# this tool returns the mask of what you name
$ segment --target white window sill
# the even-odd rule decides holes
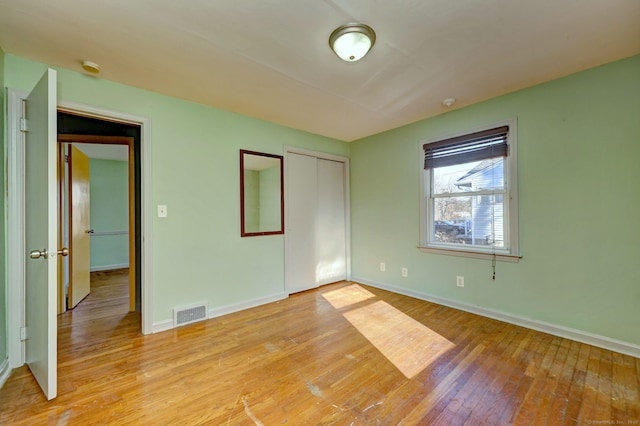
[[[475,251],[428,247],[419,246],[418,248],[421,252],[425,253],[455,256],[479,259],[494,260],[503,262],[518,263],[522,256],[502,253],[491,253]]]

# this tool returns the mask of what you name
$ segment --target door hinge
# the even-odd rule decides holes
[[[20,330],[20,340],[23,341],[27,340],[27,328],[25,327],[21,327]]]
[[[64,161],[65,163],[69,163],[69,155],[64,155]]]
[[[20,118],[20,131],[23,132],[27,132],[27,119],[25,118]]]

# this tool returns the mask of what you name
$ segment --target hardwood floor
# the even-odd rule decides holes
[[[342,282],[299,294],[282,301],[150,336],[141,336],[139,315],[128,313],[127,271],[92,274],[92,294],[74,310],[59,317],[59,397],[47,402],[25,366],[14,371],[0,392],[0,425],[76,424],[161,425],[227,424],[256,425],[376,425],[480,425],[640,424],[640,359],[635,358],[350,282]]]

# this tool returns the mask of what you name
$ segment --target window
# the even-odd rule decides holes
[[[516,124],[514,120],[476,131],[445,139],[431,141],[423,144],[424,165],[421,251],[514,261],[518,261],[517,221]]]

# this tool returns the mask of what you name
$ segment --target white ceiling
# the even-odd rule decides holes
[[[90,158],[99,159],[121,161],[128,161],[128,146],[124,145],[104,144],[81,143],[77,143],[73,145]]]
[[[80,72],[82,60],[91,60],[101,65],[100,77],[346,141],[350,141],[446,112],[441,100],[454,96],[457,108],[578,71],[640,53],[640,0],[197,0],[0,0],[0,44],[5,52]],[[328,47],[328,35],[339,25],[356,21],[373,26],[378,40],[369,55],[357,63],[342,63]]]

